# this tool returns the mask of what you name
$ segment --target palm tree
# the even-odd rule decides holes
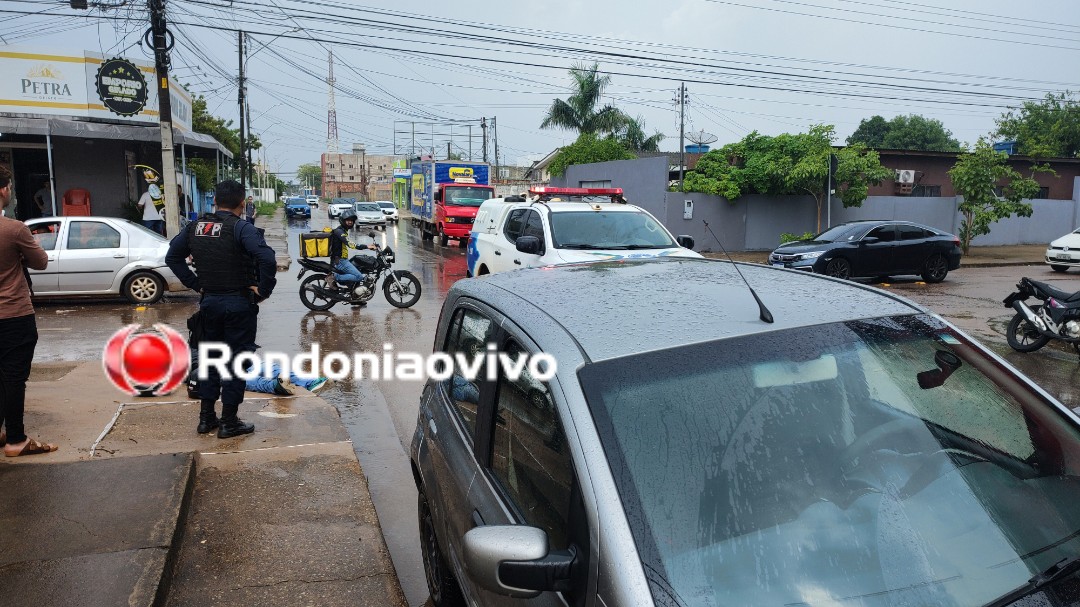
[[[665,136],[657,130],[652,136],[646,137],[643,125],[643,118],[639,116],[636,118],[627,118],[623,127],[618,131],[617,136],[618,140],[631,151],[650,152],[659,152],[659,143],[663,140]]]
[[[621,111],[610,105],[597,109],[604,90],[611,80],[610,76],[601,76],[598,72],[598,64],[594,63],[590,68],[577,63],[569,72],[574,81],[573,93],[567,100],[555,99],[542,123],[540,128],[558,128],[576,130],[579,134],[612,134],[624,127],[628,118]]]

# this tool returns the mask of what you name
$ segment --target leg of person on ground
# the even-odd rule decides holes
[[[56,445],[39,442],[26,436],[24,426],[25,395],[26,383],[29,377],[37,337],[36,318],[32,315],[0,320],[0,425],[3,429],[0,433],[0,442],[7,457],[53,452],[58,449]]]

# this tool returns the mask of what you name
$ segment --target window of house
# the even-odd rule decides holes
[[[1038,193],[1035,197],[1035,199],[1049,199],[1049,187],[1040,187]]]
[[[911,195],[914,197],[941,197],[941,185],[920,185],[922,184],[913,187]]]
[[[531,377],[526,369],[516,382],[500,377],[496,393],[496,415],[491,466],[491,471],[527,524],[543,529],[548,535],[551,549],[564,549],[568,546],[567,534],[571,495],[574,479],[571,457],[562,425],[546,384]],[[506,345],[505,352],[513,360],[528,353],[512,339]]]
[[[500,180],[501,179],[509,179],[510,175],[510,169],[505,167],[499,169]]]
[[[601,180],[599,181],[579,181],[579,187],[584,188],[611,188],[613,183],[609,180]]]

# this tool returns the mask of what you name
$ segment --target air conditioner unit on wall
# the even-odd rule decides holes
[[[896,182],[903,184],[915,184],[915,175],[916,171],[908,169],[900,169],[896,171]]]

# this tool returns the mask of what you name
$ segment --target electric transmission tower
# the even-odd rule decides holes
[[[329,71],[327,81],[329,91],[328,96],[328,128],[327,151],[335,154],[339,152],[339,139],[336,113],[335,90],[335,79],[333,73],[333,56],[332,48],[329,52]]]

